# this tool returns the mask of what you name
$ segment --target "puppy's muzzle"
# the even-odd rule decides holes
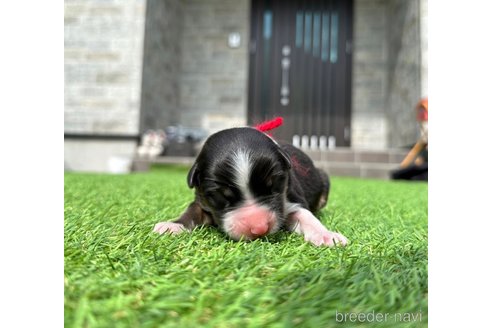
[[[251,240],[267,235],[272,231],[276,221],[275,213],[265,207],[254,204],[248,204],[237,209],[227,215],[224,224],[225,231],[234,239],[238,240],[242,238],[244,239]]]

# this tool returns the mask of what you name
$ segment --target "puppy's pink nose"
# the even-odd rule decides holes
[[[253,235],[257,236],[261,236],[265,235],[268,231],[269,227],[268,228],[268,224],[262,224],[260,225],[256,225],[252,227],[251,228],[250,230]]]

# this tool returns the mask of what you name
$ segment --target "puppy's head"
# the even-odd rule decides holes
[[[188,184],[190,188],[195,188],[197,200],[204,210],[211,215],[215,223],[219,227],[233,239],[252,240],[276,232],[283,224],[288,180],[288,172],[290,168],[290,161],[287,154],[269,137],[253,128],[235,128],[221,131],[209,137],[203,147],[188,175]]]

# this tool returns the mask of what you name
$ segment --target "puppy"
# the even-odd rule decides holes
[[[253,128],[245,127],[224,130],[209,136],[187,176],[188,186],[195,189],[195,199],[181,216],[175,222],[160,222],[155,225],[154,231],[161,234],[167,232],[174,234],[192,230],[199,225],[212,225],[218,227],[234,240],[253,240],[276,232],[282,229],[303,235],[306,240],[317,246],[324,245],[330,246],[347,244],[347,239],[341,234],[327,230],[313,214],[327,204],[330,185],[328,177],[323,171],[316,169],[308,156],[292,145],[280,145],[267,135]]]

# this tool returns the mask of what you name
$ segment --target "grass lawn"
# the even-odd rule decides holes
[[[382,327],[427,327],[427,183],[399,182],[332,177],[332,188],[328,206],[318,215],[329,229],[342,232],[352,243],[344,248],[318,248],[304,241],[302,236],[280,232],[268,238],[251,242],[233,242],[212,228],[203,228],[176,236],[158,235],[151,232],[155,222],[177,218],[193,198],[193,193],[186,185],[186,167],[154,168],[151,172],[126,175],[85,174],[65,173],[65,280],[65,327],[294,327],[352,327],[366,321],[364,325]],[[337,313],[340,322],[344,313],[373,313],[373,323],[369,325],[370,315],[354,323],[347,316],[343,323],[337,322]]]

